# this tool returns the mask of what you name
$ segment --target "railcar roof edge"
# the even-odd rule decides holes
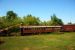
[[[32,28],[37,27],[63,27],[61,26],[20,26],[20,28],[31,28],[34,27]]]

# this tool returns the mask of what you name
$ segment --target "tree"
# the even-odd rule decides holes
[[[51,15],[51,22],[50,20],[51,24],[52,25],[63,25],[63,23],[61,19],[57,18],[55,14],[54,13],[52,17]]]
[[[28,15],[22,18],[24,18],[24,21],[23,21],[25,25],[39,25],[40,23],[40,22],[39,18],[36,17],[31,15],[30,13],[29,15]]]
[[[22,21],[20,17],[18,17],[18,16],[15,12],[11,11],[8,11],[6,14],[6,19],[8,24],[9,22],[8,26],[16,25],[21,23]]]
[[[21,23],[22,22],[20,17],[16,16],[18,15],[12,11],[8,11],[6,14],[6,16],[4,16],[0,17],[0,27],[2,28],[6,28],[7,27],[16,25]]]
[[[9,20],[15,20],[13,19],[17,18],[17,14],[12,11],[8,11],[6,15],[6,18]]]
[[[48,24],[48,22],[47,21],[43,21],[43,23],[42,21],[40,25],[47,26]]]
[[[4,28],[9,24],[6,24],[7,22],[6,18],[4,17],[6,16],[2,16],[1,18],[0,16],[0,28]]]
[[[70,25],[73,23],[71,22],[67,23]]]
[[[22,23],[22,19],[19,17],[18,17],[14,19],[13,24],[14,25]]]

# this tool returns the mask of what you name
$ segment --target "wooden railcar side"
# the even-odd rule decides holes
[[[63,31],[68,32],[74,32],[75,30],[75,25],[63,25],[62,27]]]
[[[36,34],[39,33],[37,34],[41,33],[54,32],[61,31],[62,27],[63,26],[23,26],[25,27],[21,27],[21,32],[22,30],[21,34],[23,35],[28,34]]]

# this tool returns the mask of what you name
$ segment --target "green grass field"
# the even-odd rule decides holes
[[[18,36],[4,37],[0,37],[0,40],[4,40],[4,43],[0,44],[0,50],[75,50],[75,32],[68,32],[67,34],[67,32],[63,34],[51,34],[53,33],[49,34],[36,35],[26,36]]]

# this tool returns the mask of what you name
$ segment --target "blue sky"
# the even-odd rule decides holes
[[[50,20],[50,16],[54,14],[56,14],[57,17],[63,20],[64,23],[67,23],[71,21],[73,23],[75,23],[75,0],[0,0],[0,16],[2,16],[6,15],[6,12],[10,10],[13,10],[16,14],[17,12],[18,16],[22,17],[28,14],[33,14],[31,15],[36,16],[39,17],[42,21],[46,20],[44,21]]]

